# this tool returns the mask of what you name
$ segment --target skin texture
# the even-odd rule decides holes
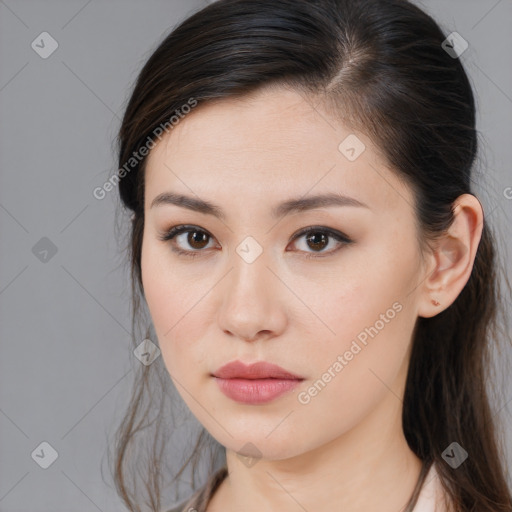
[[[281,89],[266,89],[243,99],[227,99],[199,106],[158,143],[148,157],[145,180],[145,225],[142,252],[143,287],[167,370],[186,404],[199,421],[226,449],[229,474],[211,500],[207,511],[274,511],[333,510],[399,512],[410,497],[420,472],[420,461],[407,446],[401,426],[402,400],[413,331],[418,316],[432,317],[453,303],[469,278],[482,229],[482,208],[476,197],[466,194],[458,199],[454,224],[432,254],[419,254],[412,192],[395,177],[369,139],[362,133],[355,134],[367,147],[355,161],[348,160],[337,147],[351,132],[315,103],[315,109],[302,93]],[[210,374],[225,363],[239,359],[247,364],[267,360],[305,378],[299,387],[267,404],[242,405],[224,396]],[[350,206],[321,208],[289,214],[278,220],[271,218],[272,207],[284,200],[335,191],[365,203],[368,208]],[[226,214],[225,220],[174,205],[150,206],[157,194],[173,191],[219,204]],[[361,348],[307,404],[298,400],[346,352],[364,329],[377,325],[377,331]],[[330,237],[319,247],[303,236],[293,240],[296,232],[312,225],[338,230],[353,241],[347,245]],[[168,242],[157,238],[171,227],[187,223],[211,235],[200,245],[186,233]],[[264,250],[254,262],[248,264],[235,250],[250,235]],[[237,451],[249,456],[248,442],[258,448],[257,462],[237,456]],[[174,253],[172,247],[201,252],[195,259]]]

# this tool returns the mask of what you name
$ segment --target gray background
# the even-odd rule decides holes
[[[99,201],[91,193],[115,171],[116,157],[112,146],[131,85],[146,58],[173,25],[207,2],[198,0],[102,1],[46,1],[0,0],[0,234],[1,238],[0,295],[0,456],[0,511],[124,511],[105,469],[106,434],[112,431],[125,407],[135,364],[141,364],[131,352],[128,272],[123,263],[125,257],[114,235],[116,191]],[[469,48],[461,57],[475,87],[482,147],[480,175],[475,177],[488,220],[497,228],[503,260],[510,260],[510,225],[512,202],[503,192],[512,185],[512,131],[511,0],[427,0],[418,3],[438,20],[446,34],[456,30],[469,42]],[[512,466],[512,382],[502,369],[511,363],[501,356],[499,368],[501,395],[495,403],[507,431],[508,457]],[[30,455],[45,440],[58,451],[58,459],[44,471]],[[43,60],[30,45],[45,30],[60,45],[52,55]]]

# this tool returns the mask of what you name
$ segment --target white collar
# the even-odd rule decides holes
[[[412,512],[445,512],[446,510],[442,500],[443,490],[439,475],[438,474],[434,464],[433,463],[426,476],[416,504]]]

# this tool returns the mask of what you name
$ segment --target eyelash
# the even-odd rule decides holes
[[[307,253],[303,256],[307,259],[323,258],[339,251],[342,247],[353,243],[353,241],[341,232],[327,228],[318,226],[311,226],[296,233],[292,240],[293,241],[311,233],[323,234],[334,239],[342,245],[337,248],[326,253]],[[171,241],[177,236],[183,233],[194,232],[198,232],[205,233],[208,237],[213,238],[208,232],[196,226],[188,225],[179,225],[169,229],[158,237],[162,242]],[[203,249],[192,251],[188,251],[177,248],[173,246],[172,250],[181,256],[192,258],[202,255]]]

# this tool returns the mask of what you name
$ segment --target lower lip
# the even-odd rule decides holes
[[[224,379],[214,377],[221,390],[226,396],[238,402],[248,404],[261,404],[271,401],[295,388],[302,380],[282,379],[277,379],[273,378],[265,379],[240,379],[238,378]]]

